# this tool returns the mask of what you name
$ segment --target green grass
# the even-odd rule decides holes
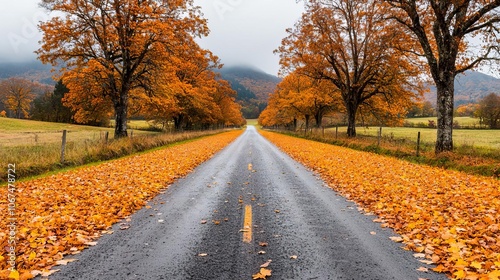
[[[256,119],[247,119],[246,122],[247,120],[247,125],[252,125],[257,127],[258,125],[258,120]]]
[[[112,159],[178,142],[218,133],[224,130],[176,133],[163,133],[135,130],[132,138],[113,140],[113,128],[105,128],[75,125],[0,118],[0,165],[5,167],[9,164],[16,164],[17,175],[24,178],[70,167],[78,166],[89,163]],[[61,150],[62,130],[67,130],[67,143],[65,153],[65,161],[61,164]],[[104,133],[109,131],[109,141],[105,144]],[[6,174],[0,174],[0,183],[5,180]]]
[[[471,146],[481,148],[500,149],[500,130],[487,130],[479,129],[481,130],[463,129],[454,129],[453,134],[454,144],[457,146]],[[382,127],[382,136],[387,138],[398,139],[407,139],[416,142],[418,133],[421,132],[421,141],[427,143],[434,145],[436,139],[437,129],[421,128],[391,127]],[[378,135],[379,128],[373,127],[367,128],[357,128],[357,132],[359,135],[374,136]]]
[[[454,121],[458,122],[460,125],[465,126],[471,126],[471,127],[475,126],[479,126],[479,120],[478,118],[466,117],[454,117]],[[414,124],[423,123],[427,125],[429,120],[431,120],[437,123],[437,117],[424,117],[420,118],[409,118],[404,120],[408,122]]]
[[[127,126],[129,129],[140,130],[151,130],[151,128],[156,128],[155,124],[151,121],[141,120],[130,120],[127,125]],[[110,125],[114,127],[115,122],[116,121],[112,120],[110,121]]]
[[[67,129],[67,141],[96,141],[104,138],[105,133],[109,131],[109,137],[112,138],[114,134],[114,128],[107,128],[88,126],[69,124],[34,121],[30,120],[24,120],[5,118],[0,118],[0,147],[9,147],[23,145],[35,145],[60,143],[62,138],[62,131]],[[155,134],[154,132],[137,130],[134,130],[133,134],[138,136]],[[142,121],[137,121],[139,125],[142,125]],[[132,122],[133,126],[136,120]]]
[[[382,137],[379,144],[378,137],[379,127],[357,127],[357,137],[353,138],[347,137],[347,127],[339,127],[337,136],[335,128],[321,129],[314,129],[306,134],[302,131],[298,132],[282,131],[283,133],[299,137],[369,152],[391,156],[417,163],[462,171],[478,175],[500,177],[500,130],[468,129],[454,129],[454,151],[436,155],[434,151],[437,130],[426,128],[412,128],[400,127],[394,128],[382,127]],[[416,156],[417,133],[421,132],[420,156]]]

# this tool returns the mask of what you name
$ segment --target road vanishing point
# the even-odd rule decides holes
[[[114,280],[205,279],[230,280],[251,279],[266,262],[273,275],[266,279],[295,279],[300,280],[315,279],[390,280],[447,279],[445,275],[429,272],[425,273],[417,270],[423,264],[413,257],[413,253],[401,249],[402,244],[393,242],[388,238],[396,234],[390,229],[384,229],[372,221],[376,217],[363,215],[353,202],[348,201],[330,188],[316,175],[285,154],[258,133],[252,125],[240,137],[208,161],[202,164],[186,177],[179,180],[130,217],[128,230],[119,230],[120,224],[113,226],[114,233],[100,238],[97,245],[89,248],[75,256],[78,260],[65,266],[53,267],[60,270],[48,279]]]

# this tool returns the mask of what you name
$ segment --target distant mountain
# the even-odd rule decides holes
[[[491,93],[495,93],[500,94],[500,79],[475,71],[468,71],[464,74],[458,75],[455,80],[455,105],[474,103]],[[435,86],[431,85],[430,88],[430,92],[425,95],[425,99],[434,104],[436,103],[437,95]]]
[[[233,66],[231,67],[224,67],[218,71],[221,73],[222,78],[230,82],[232,87],[237,93],[237,100],[243,107],[242,111],[245,118],[257,118],[260,113],[267,106],[267,102],[270,94],[273,93],[277,85],[282,80],[274,75],[271,75],[253,67],[241,66]]]
[[[38,82],[43,84],[47,84],[52,86],[55,85],[55,81],[52,79],[53,73],[51,72],[52,66],[50,65],[43,65],[40,61],[34,61],[29,62],[7,63],[0,63],[0,79],[4,79],[16,76],[21,77],[34,82]]]

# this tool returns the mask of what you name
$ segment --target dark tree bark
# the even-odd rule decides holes
[[[453,151],[453,142],[452,138],[453,132],[453,124],[454,102],[454,77],[446,77],[446,80],[442,82],[436,84],[437,86],[437,139],[435,147],[436,154],[445,151]]]
[[[315,119],[317,129],[318,127],[319,129],[322,125],[322,121],[323,115],[324,113],[322,109],[319,110],[318,109],[314,117]]]
[[[309,114],[305,114],[306,127],[305,128],[307,133],[308,128],[309,130],[310,122],[310,116]]]
[[[348,100],[345,102],[346,107],[348,122],[347,136],[350,137],[356,137],[356,117],[357,111],[359,107],[359,104],[353,100]]]
[[[121,138],[128,137],[127,129],[127,125],[128,103],[128,94],[121,94],[119,100],[115,101],[114,105],[115,115],[115,131],[114,138],[116,139]]]
[[[184,120],[184,118],[183,114],[179,114],[179,115],[173,118],[174,122],[174,127],[176,131],[180,131],[182,128],[182,124]]]

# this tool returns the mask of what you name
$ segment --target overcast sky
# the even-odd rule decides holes
[[[281,41],[286,35],[285,29],[293,26],[300,17],[303,11],[303,1],[297,4],[295,0],[194,0],[196,4],[202,6],[202,10],[209,23],[211,34],[199,42],[202,47],[209,49],[221,58],[222,62],[228,66],[244,64],[258,68],[268,73],[276,75],[279,69],[278,56],[273,54],[273,50],[279,47]],[[47,13],[38,7],[40,0],[2,0],[0,11],[0,62],[28,61],[36,59],[34,52],[38,47],[38,41],[42,38],[35,25],[40,21],[49,19]],[[498,71],[485,71],[489,75],[500,76]]]
[[[202,47],[209,49],[221,58],[222,62],[228,65],[243,64],[255,67],[271,74],[276,74],[279,68],[277,56],[273,54],[273,50],[279,47],[282,38],[286,36],[285,29],[291,27],[300,17],[303,10],[303,3],[297,4],[295,0],[195,0],[196,4],[202,6],[203,13],[208,20],[211,34],[199,42]],[[38,48],[38,41],[42,38],[35,27],[38,21],[47,19],[47,14],[37,6],[40,0],[12,0],[3,2],[0,11],[0,32],[2,36],[0,42],[0,62],[6,62],[35,60],[36,56],[32,53]]]

